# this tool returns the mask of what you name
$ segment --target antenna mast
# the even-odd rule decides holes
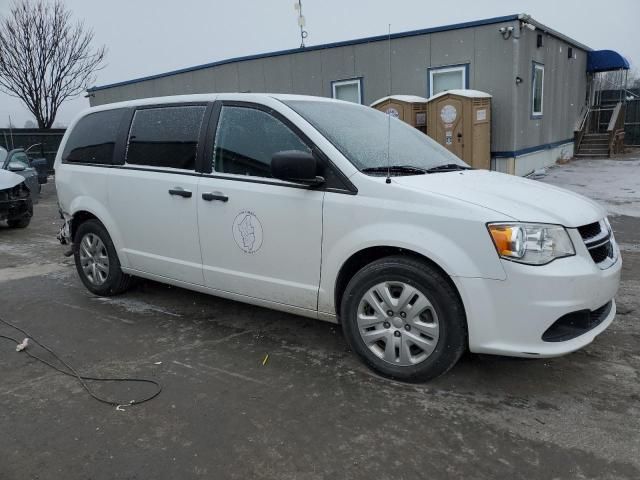
[[[305,48],[304,40],[308,37],[308,32],[304,29],[306,22],[304,15],[302,13],[302,7],[301,0],[298,0],[294,5],[295,10],[298,12],[298,25],[300,29],[301,44],[299,48]]]
[[[11,149],[14,149],[15,147],[12,129],[13,129],[12,121],[10,115],[8,116],[9,120],[9,129],[11,144]]]
[[[391,165],[390,156],[390,144],[391,122],[391,116],[389,112],[387,112],[388,119],[387,144],[387,174],[386,183],[389,184],[391,183],[390,172]],[[391,24],[388,24],[388,47],[389,51],[388,64],[389,69],[388,84],[389,88],[388,95],[390,100],[392,89],[392,78],[391,55]]]

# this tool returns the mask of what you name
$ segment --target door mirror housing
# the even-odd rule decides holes
[[[17,162],[13,161],[15,162],[9,162],[7,169],[12,172],[21,172],[25,170],[26,168],[21,162]]]
[[[294,150],[277,152],[273,155],[271,165],[271,173],[274,178],[310,185],[318,185],[324,183],[324,178],[316,175],[318,164],[316,159],[311,153]]]

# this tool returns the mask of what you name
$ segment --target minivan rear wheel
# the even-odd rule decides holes
[[[467,333],[464,309],[456,291],[449,281],[438,269],[423,261],[403,256],[390,256],[376,261],[359,270],[349,282],[342,298],[340,311],[344,334],[350,346],[371,368],[388,377],[408,381],[425,381],[443,374],[455,365],[467,347]]]
[[[85,287],[94,294],[102,296],[112,296],[126,291],[130,286],[132,277],[122,272],[117,254],[112,241],[106,229],[99,221],[91,219],[84,222],[77,229],[74,239],[74,257],[77,271]]]

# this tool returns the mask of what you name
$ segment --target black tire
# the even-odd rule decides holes
[[[26,228],[30,224],[31,218],[30,216],[25,216],[18,219],[12,219],[7,221],[8,226],[11,228]]]
[[[105,227],[97,220],[91,219],[82,223],[78,228],[74,237],[74,257],[76,268],[82,282],[89,291],[100,296],[112,296],[125,292],[130,286],[132,281],[132,277],[122,272],[116,250],[110,237]],[[109,269],[106,280],[102,284],[98,285],[92,283],[83,270],[80,258],[80,243],[87,234],[92,234],[98,237],[103,243],[106,250],[109,261]]]
[[[351,349],[357,353],[369,367],[385,376],[403,381],[418,382],[427,381],[445,373],[455,365],[467,348],[467,332],[466,319],[463,306],[456,291],[447,278],[437,269],[425,262],[407,256],[389,256],[371,263],[357,272],[349,282],[342,298],[340,309],[343,331]],[[395,365],[379,357],[367,346],[360,333],[357,318],[360,301],[367,292],[381,282],[401,282],[416,289],[429,300],[437,316],[439,335],[434,349],[421,363],[405,366]],[[395,332],[399,337],[403,332]]]
[[[33,215],[33,204],[31,198],[28,198],[28,211],[21,217],[7,220],[7,223],[10,228],[26,228],[30,224],[31,218]]]

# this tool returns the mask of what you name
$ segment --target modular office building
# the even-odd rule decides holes
[[[574,126],[588,102],[588,57],[591,49],[543,25],[526,15],[512,15],[439,27],[235,58],[88,89],[91,106],[139,98],[183,94],[221,92],[255,92],[290,93],[332,97],[369,105],[376,100],[389,94],[390,71],[392,93],[429,97],[445,90],[463,88],[483,91],[492,95],[491,156],[493,169],[523,176],[537,168],[552,164],[559,158],[573,156]]]

